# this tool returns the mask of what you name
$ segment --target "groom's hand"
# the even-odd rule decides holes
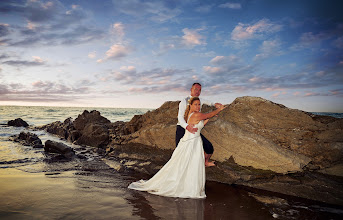
[[[194,125],[193,124],[189,124],[186,128],[189,132],[195,134],[193,133],[197,132],[198,128],[194,128]]]

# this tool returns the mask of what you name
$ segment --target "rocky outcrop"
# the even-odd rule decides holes
[[[343,138],[342,134],[343,126],[343,119],[314,115],[310,113],[288,108],[282,105],[257,97],[239,97],[223,111],[206,125],[202,132],[213,144],[215,151],[212,157],[217,162],[217,166],[206,169],[206,179],[225,183],[242,185],[335,204],[343,205],[342,174],[341,167],[343,167]],[[118,170],[132,169],[151,175],[155,174],[168,160],[175,147],[175,131],[177,122],[178,102],[166,102],[159,108],[142,115],[135,115],[130,122],[118,122],[112,123],[100,115],[97,111],[85,112],[73,121],[69,119],[63,122],[56,122],[43,127],[47,130],[72,142],[106,149],[101,149],[107,161]],[[211,111],[212,107],[204,106],[202,112]]]
[[[110,141],[110,130],[114,127],[110,121],[104,117],[100,115],[100,112],[93,110],[95,111],[88,112],[86,109],[82,114],[77,117],[73,122],[71,118],[66,119],[63,123],[58,121],[52,123],[38,128],[39,129],[44,129],[48,132],[56,135],[60,137],[76,144],[83,145],[87,145],[95,147],[105,147]]]
[[[230,159],[239,165],[244,166],[250,166],[256,169],[268,170],[279,173],[299,172],[305,170],[326,169],[343,163],[343,138],[342,134],[343,126],[343,120],[330,117],[318,116],[298,110],[288,108],[282,105],[257,97],[239,97],[223,111],[206,125],[202,132],[213,144],[215,151],[212,158],[219,162],[224,162]],[[175,148],[175,132],[177,120],[178,102],[166,102],[159,108],[142,115],[135,115],[129,123],[119,122],[112,123],[97,111],[85,111],[73,121],[69,118],[63,122],[55,122],[44,127],[47,131],[77,144],[104,148],[107,146],[139,144],[143,146],[172,150]],[[212,109],[206,105],[202,112],[207,112]]]
[[[256,169],[269,170],[280,173],[297,172],[306,169],[322,169],[342,162],[343,150],[343,139],[342,132],[343,120],[333,118],[324,122],[319,119],[320,117],[301,111],[288,108],[282,105],[257,97],[239,97],[215,118],[206,125],[202,132],[213,144],[215,151],[212,158],[220,162],[224,162],[231,158],[238,164],[244,166],[250,166]],[[124,125],[121,144],[140,144],[165,149],[175,149],[175,141],[174,141],[177,119],[178,102],[166,102],[158,109],[136,117]],[[205,107],[203,111],[209,111],[210,107]],[[117,144],[114,140],[113,144]]]
[[[23,145],[28,146],[32,146],[34,148],[43,148],[42,142],[36,134],[28,132],[22,132],[18,135],[11,136],[11,140],[17,142],[21,143]]]
[[[165,102],[161,107],[155,110],[150,111],[143,115],[136,116],[129,122],[124,125],[122,129],[122,137],[121,144],[129,144],[134,143],[161,148],[162,149],[175,149],[175,134],[177,121],[178,103],[180,102]],[[117,144],[116,141],[112,141],[113,144]]]
[[[27,122],[26,123],[23,119],[19,118],[16,118],[18,119],[8,121],[7,125],[9,126],[20,127],[27,127],[29,126]]]
[[[220,122],[219,120],[207,127],[206,131],[221,123],[221,121],[228,121],[246,132],[253,133],[260,137],[273,143],[279,149],[286,150],[310,159],[313,163],[321,168],[328,167],[341,162],[343,154],[343,138],[342,134],[343,128],[343,119],[338,119],[330,117],[325,117],[332,119],[323,121],[320,116],[316,116],[312,114],[298,110],[288,108],[282,105],[257,97],[242,97],[236,99],[229,107],[224,114],[220,118]]]
[[[62,143],[49,140],[48,139],[45,143],[44,148],[45,152],[52,153],[57,153],[64,156],[65,158],[70,159],[74,157],[75,155],[75,154],[74,150],[70,147]]]

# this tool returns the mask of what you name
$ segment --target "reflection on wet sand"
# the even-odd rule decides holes
[[[134,208],[132,214],[140,217],[144,219],[273,219],[272,214],[260,203],[259,203],[245,191],[240,189],[223,184],[208,181],[206,184],[206,190],[207,198],[203,199],[189,199],[175,198],[159,196],[143,192],[133,190],[129,190],[131,196],[126,199]]]
[[[136,191],[132,192],[132,198],[127,199],[135,208],[132,214],[137,215],[145,219],[196,219],[200,220],[204,219],[204,205],[205,199],[185,199],[168,197],[164,197],[142,192],[137,192]]]

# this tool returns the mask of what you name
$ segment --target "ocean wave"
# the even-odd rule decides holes
[[[325,112],[311,112],[312,114],[324,116],[329,116],[337,118],[343,118],[343,113],[339,113]]]

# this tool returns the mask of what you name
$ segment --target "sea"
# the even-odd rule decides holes
[[[141,115],[153,109],[123,108],[98,108],[64,107],[16,106],[0,106],[0,219],[161,219],[343,219],[343,207],[336,206],[268,192],[244,188],[210,181],[206,182],[206,199],[184,199],[163,197],[127,189],[129,183],[142,179],[151,178],[143,174],[133,172],[119,172],[114,168],[119,161],[108,160],[99,155],[90,147],[82,147],[74,145],[44,131],[33,129],[34,126],[39,126],[58,121],[63,121],[70,117],[74,119],[85,110],[96,110],[112,122],[120,121],[129,122],[134,115]],[[46,160],[48,156],[43,149],[28,147],[12,141],[10,137],[18,134],[22,131],[36,133],[43,143],[47,140],[54,140],[64,143],[73,148],[78,152],[85,151],[85,159],[74,159],[70,161],[52,161]],[[7,121],[20,118],[30,124],[29,128],[7,126]],[[343,118],[343,113],[316,113],[314,114],[327,115]]]

